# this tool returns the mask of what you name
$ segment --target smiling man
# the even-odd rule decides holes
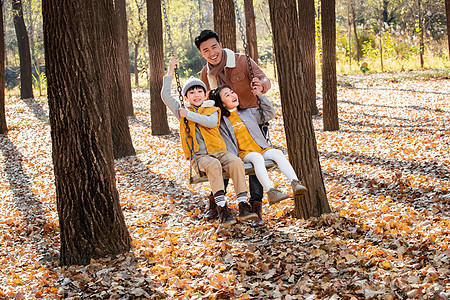
[[[234,51],[222,47],[217,33],[211,30],[203,30],[198,37],[195,38],[195,44],[203,57],[207,60],[207,64],[203,68],[201,72],[201,79],[206,85],[208,90],[213,89],[223,84],[228,84],[239,97],[241,108],[258,107],[256,97],[252,94],[252,89],[259,89],[262,93],[266,93],[271,88],[271,83],[269,79],[254,61],[250,59],[254,75],[253,81],[252,81],[246,55],[232,52]]]
[[[195,39],[195,44],[203,57],[207,60],[207,64],[202,69],[200,78],[205,84],[208,91],[224,84],[229,85],[234,92],[238,95],[240,102],[240,107],[245,108],[258,107],[257,98],[253,95],[252,89],[258,89],[261,93],[265,93],[271,88],[271,83],[269,79],[254,61],[250,59],[254,77],[252,81],[246,54],[234,53],[231,49],[222,48],[218,34],[211,30],[204,30]],[[254,212],[258,215],[259,219],[252,222],[252,227],[260,227],[265,225],[262,219],[262,201],[264,189],[254,174],[249,177],[249,185],[251,197],[250,203]],[[210,197],[210,205],[205,217],[208,219],[214,219],[217,214],[215,205]]]

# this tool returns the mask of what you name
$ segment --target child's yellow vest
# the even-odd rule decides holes
[[[195,153],[199,150],[199,146],[196,139],[195,134],[195,125],[197,125],[201,133],[206,146],[207,152],[211,154],[220,151],[227,151],[225,143],[219,132],[219,127],[221,115],[220,109],[217,107],[199,107],[197,113],[208,116],[217,111],[219,115],[218,117],[219,121],[216,127],[212,128],[205,127],[192,121],[187,121],[190,129],[190,135],[193,139],[194,153]],[[190,152],[186,140],[187,135],[186,132],[185,118],[180,118],[180,135],[182,146],[186,159],[190,159]],[[192,106],[187,108],[189,110],[195,112],[195,110]],[[187,142],[191,143],[190,138]]]

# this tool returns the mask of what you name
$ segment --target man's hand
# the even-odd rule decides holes
[[[255,77],[254,77],[251,84],[252,91],[253,95],[258,96],[258,97],[262,96],[262,93],[264,89],[259,78]]]

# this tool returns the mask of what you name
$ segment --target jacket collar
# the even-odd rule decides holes
[[[225,68],[235,68],[236,66],[236,61],[235,54],[232,50],[225,48],[222,49],[225,51],[227,57],[226,62]],[[207,65],[208,74],[210,73],[210,69],[209,64],[205,64]]]

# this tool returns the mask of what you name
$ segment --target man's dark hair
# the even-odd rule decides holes
[[[200,35],[196,37],[194,42],[197,48],[200,50],[200,44],[205,41],[211,38],[214,38],[218,41],[216,42],[220,42],[218,34],[214,31],[206,29],[206,30],[201,31]]]

